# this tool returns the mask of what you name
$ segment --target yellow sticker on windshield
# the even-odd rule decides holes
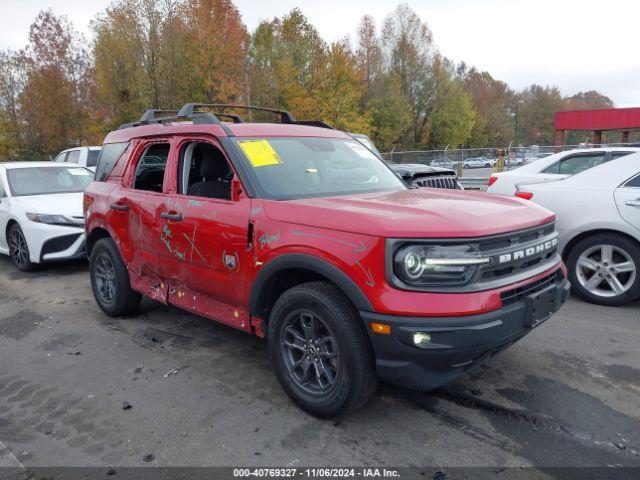
[[[269,142],[264,139],[259,140],[249,140],[239,141],[238,144],[254,168],[272,165],[282,164],[281,160]]]

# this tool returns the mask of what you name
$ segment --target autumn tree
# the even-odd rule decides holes
[[[64,17],[57,17],[50,11],[42,11],[36,18],[30,29],[29,44],[21,54],[20,59],[26,71],[25,85],[19,96],[19,111],[24,127],[24,149],[34,155],[44,155],[53,153],[73,145],[81,144],[87,140],[88,105],[91,100],[91,73],[88,53],[84,47],[86,43]]]
[[[257,105],[276,106],[290,110],[300,118],[316,118],[320,111],[317,95],[321,90],[322,61],[329,58],[328,48],[316,30],[299,9],[295,9],[281,19],[277,18],[263,22],[258,26],[252,37],[250,51],[251,62],[250,69],[252,103]]]
[[[517,134],[517,143],[548,145],[553,144],[554,138],[554,116],[555,112],[563,110],[564,106],[564,101],[558,88],[556,87],[545,87],[534,84],[525,89],[518,94],[519,105],[518,106],[518,120],[519,126]]]
[[[385,49],[386,60],[389,73],[395,75],[399,80],[401,89],[411,108],[412,122],[412,131],[408,140],[415,145],[419,145],[422,140],[426,104],[429,100],[425,94],[425,80],[430,73],[434,52],[432,34],[429,28],[407,4],[401,4],[385,19],[382,31],[382,42]]]
[[[515,94],[506,83],[495,79],[487,71],[480,71],[473,67],[469,68],[466,64],[462,63],[456,68],[456,75],[460,80],[465,91],[470,97],[476,112],[476,119],[467,144],[472,147],[476,147],[500,145],[508,145],[513,138],[514,119],[513,114],[513,107]]]

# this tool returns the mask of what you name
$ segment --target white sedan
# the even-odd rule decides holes
[[[476,157],[463,160],[462,164],[464,169],[473,168],[491,168],[495,166],[497,160],[493,158],[483,157]]]
[[[519,183],[546,182],[560,180],[601,164],[636,152],[640,152],[640,148],[627,147],[629,148],[596,148],[565,151],[548,156],[509,171],[491,174],[486,192],[495,194],[513,196]]]
[[[76,147],[65,150],[58,154],[54,160],[56,162],[61,162],[75,164],[85,167],[95,173],[102,146],[90,146],[88,147]]]
[[[9,255],[17,268],[24,271],[31,270],[37,263],[83,257],[85,253],[84,244],[83,191],[93,179],[93,172],[83,167],[61,163],[43,162],[12,162],[0,164],[0,253]]]
[[[557,216],[557,228],[559,235],[559,249],[566,263],[570,281],[575,292],[587,301],[605,305],[621,305],[640,298],[640,152],[605,163],[560,181],[519,185],[516,196],[533,201],[555,212]]]

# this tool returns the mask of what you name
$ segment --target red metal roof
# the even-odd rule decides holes
[[[617,109],[604,109],[572,111],[563,111],[555,113],[555,130],[629,130],[640,129],[640,108],[619,108]]]

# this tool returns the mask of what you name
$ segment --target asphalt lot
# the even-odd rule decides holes
[[[113,320],[100,313],[91,294],[85,262],[54,265],[34,274],[16,271],[6,256],[0,259],[0,466],[158,466],[248,465],[295,466],[434,466],[445,472],[453,467],[493,467],[491,478],[514,478],[516,474],[497,476],[504,467],[640,466],[640,303],[614,309],[590,305],[573,298],[558,314],[508,350],[455,383],[432,392],[416,393],[382,385],[367,407],[335,421],[320,421],[309,416],[289,402],[272,373],[262,340],[172,308],[145,301],[139,317]],[[522,470],[517,478],[568,478],[550,471]],[[622,471],[608,468],[603,478],[623,478]],[[151,452],[156,460],[143,464],[143,456]],[[124,411],[123,402],[133,407]],[[178,374],[166,375],[178,367]]]

